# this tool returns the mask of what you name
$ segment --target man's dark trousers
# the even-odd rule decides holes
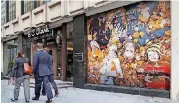
[[[45,87],[45,91],[47,95],[48,100],[49,99],[53,98],[53,94],[52,94],[51,90],[48,89],[51,89],[49,79],[48,81],[49,77],[50,76],[39,76],[37,73],[35,76],[35,94],[38,99],[40,97],[40,93],[42,84],[42,81]]]
[[[54,76],[53,76],[53,57],[51,55],[49,55],[49,66],[51,71],[52,70],[52,72],[51,72],[52,74],[51,75],[49,75],[49,80],[55,92],[55,94],[58,94],[58,89],[56,84],[54,80]],[[42,92],[46,91],[44,90],[44,87],[43,88]],[[45,86],[43,85],[43,86]]]
[[[50,75],[49,78],[49,80],[56,94],[57,92],[58,94],[58,89],[56,84],[54,80],[54,76],[52,75]],[[42,93],[45,94],[46,94],[44,84],[43,86]]]
[[[45,86],[43,82],[42,94],[45,95],[46,95],[45,88]]]

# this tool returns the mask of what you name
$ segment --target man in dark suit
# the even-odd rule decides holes
[[[45,52],[44,52],[43,48],[43,44],[41,43],[37,43],[37,45],[36,46],[38,51],[34,54],[33,59],[33,67],[34,71],[35,83],[35,97],[32,98],[32,100],[39,100],[41,87],[42,83],[42,81],[43,81],[45,88],[46,93],[47,95],[47,99],[49,99],[45,102],[47,103],[51,103],[52,101],[53,95],[51,89],[49,80],[49,76],[53,74],[53,72],[50,66],[50,55]]]
[[[54,75],[53,74],[49,76],[49,80],[54,90],[55,94],[54,96],[57,97],[59,93],[58,90],[57,86],[54,80]],[[53,59],[52,54],[49,53],[49,51],[48,47],[44,47],[44,51],[48,54],[50,55],[50,61],[49,59],[51,69],[53,70]],[[42,92],[43,96],[45,93],[46,95],[44,85],[43,86]]]

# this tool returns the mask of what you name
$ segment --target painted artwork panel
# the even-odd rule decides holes
[[[171,26],[170,1],[151,1],[149,2],[142,2],[127,6],[112,10],[96,15],[89,17],[87,21],[88,47],[88,83],[95,84],[110,85],[123,86],[136,87],[157,89],[161,89],[170,90],[170,61],[171,49]]]

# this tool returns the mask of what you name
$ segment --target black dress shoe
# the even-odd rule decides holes
[[[55,93],[54,97],[58,97],[58,94],[60,93],[56,92]]]
[[[32,100],[39,100],[39,98],[35,97],[33,97]]]
[[[14,102],[18,101],[18,99],[11,99],[12,102]]]
[[[51,98],[50,100],[47,100],[46,103],[52,103],[52,102]]]
[[[26,103],[29,103],[29,101],[26,101]]]

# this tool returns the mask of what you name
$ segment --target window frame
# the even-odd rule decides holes
[[[34,1],[24,1],[24,13],[26,13],[34,9]]]
[[[9,1],[9,21],[14,20],[16,17],[16,1]]]

